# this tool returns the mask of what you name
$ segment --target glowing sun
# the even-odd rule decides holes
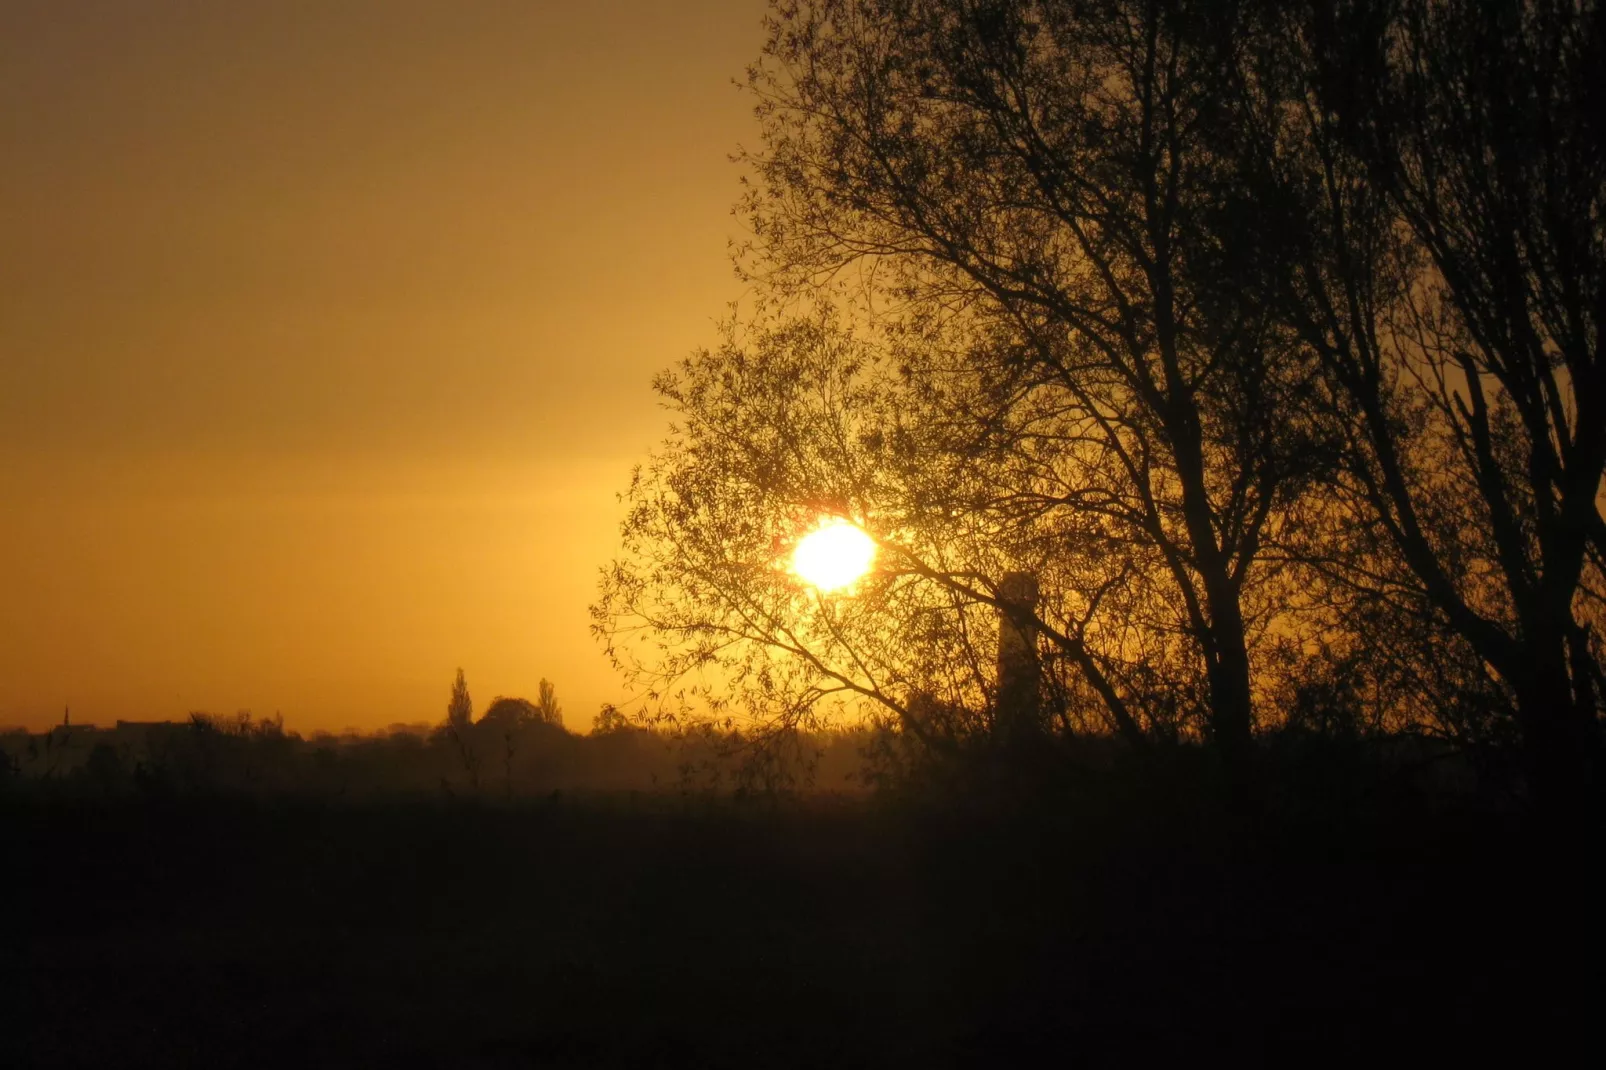
[[[830,591],[849,586],[869,571],[876,552],[876,544],[863,530],[843,518],[828,518],[816,529],[800,540],[793,553],[793,571],[806,582],[822,591]]]

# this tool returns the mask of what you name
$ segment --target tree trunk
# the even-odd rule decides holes
[[[1524,769],[1534,806],[1548,824],[1568,824],[1591,815],[1600,803],[1601,738],[1599,726],[1589,703],[1579,702],[1574,686],[1588,686],[1587,681],[1572,681],[1563,644],[1558,641],[1527,643],[1525,666],[1513,681],[1523,748]]]
[[[1224,576],[1214,582],[1206,581],[1206,588],[1211,616],[1209,643],[1215,655],[1208,661],[1211,696],[1211,734],[1213,742],[1220,748],[1230,768],[1239,769],[1246,760],[1251,741],[1252,715],[1251,674],[1243,619],[1236,593]]]

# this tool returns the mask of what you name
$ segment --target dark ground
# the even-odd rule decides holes
[[[0,956],[0,1066],[926,1066],[1138,1062],[1231,1055],[1239,1062],[1303,1065],[1353,1056],[1375,1061],[1512,1053],[1529,1066],[1558,1062],[1575,1041],[1599,1050],[1602,968],[1595,937],[1601,902],[1580,866],[1548,860],[1517,818],[1424,812],[1236,823],[1193,806],[1086,800],[968,810],[826,800],[775,808],[670,799],[550,799],[525,803],[22,799],[0,800],[5,907]]]

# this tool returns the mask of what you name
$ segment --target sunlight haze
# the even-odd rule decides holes
[[[305,732],[441,719],[459,665],[481,711],[495,694],[534,696],[541,677],[555,681],[570,727],[584,730],[600,703],[626,697],[587,629],[597,572],[614,550],[618,491],[667,424],[648,385],[654,371],[715,338],[714,323],[742,292],[727,259],[739,173],[728,156],[753,135],[750,101],[730,85],[761,47],[763,0],[597,2],[91,3],[0,2],[0,584],[0,725],[97,722],[250,709]]]

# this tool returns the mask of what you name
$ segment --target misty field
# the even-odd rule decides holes
[[[1246,822],[1205,801],[1187,770],[1094,773],[1051,797],[996,803],[797,796],[739,803],[728,796],[624,793],[585,798],[352,800],[9,796],[0,812],[6,868],[6,1065],[296,1066],[663,1066],[1006,1065],[1232,1054],[1251,1061],[1301,1061],[1312,1052],[1370,1058],[1497,1051],[1552,1057],[1593,1018],[1590,885],[1534,847],[1514,820],[1475,810],[1403,805]]]

